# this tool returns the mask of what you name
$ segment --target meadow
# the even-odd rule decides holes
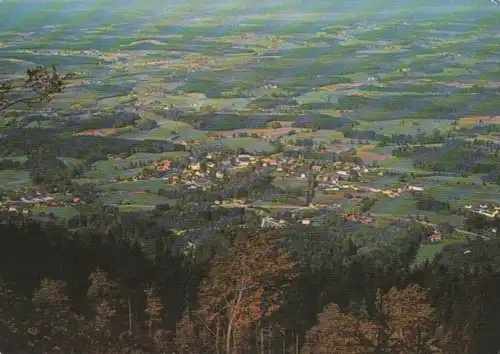
[[[432,261],[446,246],[463,243],[464,239],[463,235],[456,233],[454,235],[449,237],[444,240],[437,243],[431,244],[427,244],[421,245],[413,262],[412,265],[414,267],[426,261],[432,262]]]
[[[0,186],[3,188],[15,189],[19,188],[33,186],[28,171],[18,170],[0,170]]]
[[[167,189],[172,186],[167,182],[161,179],[157,179],[155,180],[148,180],[128,181],[113,183],[105,184],[98,186],[99,190],[106,191],[117,191],[119,190],[125,192],[144,193],[147,189],[153,193],[157,193],[160,188]]]
[[[47,217],[51,212],[56,218],[66,219],[66,220],[79,215],[78,210],[70,206],[60,207],[37,206],[36,206],[31,209],[32,214],[36,216],[42,216]]]

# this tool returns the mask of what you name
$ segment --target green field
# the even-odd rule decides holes
[[[207,139],[206,133],[195,129],[190,125],[186,123],[181,122],[165,121],[159,121],[160,126],[151,130],[146,131],[134,132],[122,135],[123,138],[141,140],[149,139],[156,140],[165,140],[173,138],[174,136],[178,136],[177,140],[182,140],[193,139],[203,141]]]
[[[489,203],[500,204],[500,197],[498,193],[499,189],[497,186],[487,186],[485,187],[481,185],[459,184],[461,185],[436,185],[433,187],[426,190],[424,194],[430,195],[440,200],[446,201],[446,200],[450,201],[450,204],[461,205],[483,203]]]
[[[147,189],[151,190],[153,192],[157,192],[160,188],[167,189],[172,187],[168,182],[160,179],[155,180],[149,180],[129,181],[118,183],[113,183],[101,185],[98,188],[104,191],[111,191],[115,189],[128,192],[142,192]]]
[[[374,131],[379,134],[388,135],[410,134],[415,135],[418,133],[431,133],[437,129],[441,131],[445,131],[452,128],[450,121],[443,120],[421,119],[416,120],[414,119],[402,119],[404,120],[379,121],[361,122],[361,124],[354,127],[355,130],[365,130]]]
[[[130,172],[135,172],[134,176],[142,170],[141,168],[128,169],[131,163],[138,163],[142,162],[147,163],[156,163],[156,161],[161,160],[186,157],[190,154],[188,152],[180,151],[173,151],[175,152],[155,153],[136,153],[129,156],[123,159],[118,157],[106,161],[106,164],[103,164],[105,170],[110,166],[114,166],[119,169],[125,168],[128,170],[123,172],[123,174],[126,175]]]
[[[119,204],[123,201],[129,202],[132,204],[146,205],[153,206],[159,204],[169,203],[170,199],[160,196],[153,192],[149,193],[145,193],[143,192],[139,193],[132,191],[126,191],[122,190],[118,191],[111,191],[107,191],[107,193],[102,198],[104,204]]]
[[[459,244],[464,242],[464,235],[455,233],[454,235],[447,238],[439,242],[431,244],[421,245],[413,262],[411,266],[416,266],[426,261],[432,261],[446,246],[455,244]]]
[[[75,208],[69,206],[67,207],[56,207],[40,206],[36,206],[31,209],[34,215],[38,216],[42,212],[46,214],[53,213],[56,217],[64,219],[69,219],[80,214],[78,212]]]
[[[28,171],[16,170],[0,170],[0,186],[3,188],[12,188],[12,189],[31,186],[32,185],[29,173]]]
[[[201,145],[201,147],[217,148],[234,149],[240,148],[245,150],[250,153],[259,152],[271,152],[274,150],[273,145],[266,141],[266,140],[250,138],[230,138],[226,139],[221,139],[212,141],[205,144]]]
[[[416,201],[413,197],[409,196],[405,196],[403,197],[398,197],[394,198],[386,197],[380,199],[370,208],[369,212],[376,216],[406,216],[409,214],[417,214],[424,215],[429,213],[417,210],[416,205]]]
[[[150,211],[154,209],[154,206],[148,205],[133,204],[129,205],[119,205],[118,208],[120,212],[129,212],[146,211]]]
[[[413,167],[413,161],[409,158],[403,158],[394,157],[390,158],[377,161],[377,165],[382,168],[392,171],[397,172],[407,173],[428,174],[433,174],[428,171],[426,171]]]
[[[92,170],[85,172],[85,178],[92,179],[111,179],[117,176],[124,176],[123,172],[117,169],[117,167],[109,160],[107,161],[99,161],[92,164]]]

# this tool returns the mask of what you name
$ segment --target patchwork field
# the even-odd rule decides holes
[[[414,119],[402,119],[404,120],[379,121],[363,122],[359,125],[355,126],[355,130],[367,130],[374,131],[377,133],[385,135],[393,135],[404,134],[415,135],[419,133],[431,133],[437,129],[441,131],[445,131],[452,128],[452,124],[451,126],[452,121],[443,120],[421,119],[416,120]]]
[[[206,143],[201,145],[202,149],[204,147],[212,149],[236,149],[240,148],[250,153],[269,152],[267,153],[273,152],[274,148],[271,143],[265,140],[252,138],[230,138],[226,139],[220,139],[212,141]]]
[[[27,187],[32,185],[30,177],[29,172],[25,171],[11,170],[0,170],[0,186],[7,188],[16,188]]]
[[[417,211],[416,206],[416,201],[413,197],[409,196],[408,197],[388,198],[382,198],[374,205],[370,209],[370,213],[376,216],[399,216],[403,217],[412,214],[417,214],[423,215],[428,214],[421,211]]]
[[[377,146],[375,145],[365,145],[363,146],[362,146],[357,149],[358,151],[357,155],[361,158],[368,163],[373,163],[373,161],[377,161],[392,158],[390,151],[386,153],[386,149],[377,148]]]
[[[51,150],[69,167],[83,164],[96,153],[104,158],[87,167],[83,178],[70,179],[77,184],[97,183],[104,203],[118,205],[121,211],[146,210],[172,201],[158,195],[158,190],[173,188],[163,180],[110,183],[113,178],[126,178],[138,175],[144,167],[159,159],[188,158],[190,153],[221,148],[267,154],[307,142],[333,153],[354,149],[366,164],[380,166],[384,171],[428,176],[404,182],[397,176],[382,175],[364,176],[359,184],[373,187],[400,186],[408,182],[425,185],[424,195],[447,201],[454,206],[486,201],[497,202],[498,188],[483,184],[479,175],[469,177],[441,176],[414,167],[411,159],[390,156],[395,146],[377,147],[379,136],[431,134],[436,131],[471,137],[458,129],[500,123],[498,96],[500,85],[498,30],[499,7],[490,3],[475,5],[460,1],[439,4],[426,0],[412,6],[396,1],[384,2],[384,11],[379,11],[378,4],[364,0],[354,3],[345,1],[308,3],[273,1],[256,5],[243,1],[204,3],[198,1],[174,5],[156,1],[129,6],[112,0],[102,3],[75,2],[68,6],[59,6],[57,1],[31,2],[28,8],[16,0],[0,1],[0,73],[15,75],[34,65],[56,65],[59,71],[75,71],[75,76],[64,91],[56,95],[43,116],[30,118],[28,129],[58,132],[52,135],[61,141],[92,136],[103,140],[88,148],[88,154],[64,148]],[[416,211],[416,199],[412,197],[380,198],[369,212],[382,216],[402,216],[418,213],[438,220],[442,215]],[[14,189],[31,185],[30,171],[0,170],[0,186]],[[293,200],[302,202],[307,180],[277,177],[273,184],[287,189]],[[340,193],[317,192],[315,202],[328,204],[337,203],[350,207],[357,202]],[[160,142],[189,141],[186,152],[161,153]],[[130,157],[105,160],[110,148],[110,141],[123,146]],[[356,132],[376,133],[369,139],[347,138],[351,125]],[[16,146],[20,156],[43,150],[35,143],[28,148]],[[477,139],[500,142],[498,134],[481,132]],[[11,20],[13,11],[22,11],[22,21]],[[109,114],[114,116],[112,123],[104,119]],[[137,121],[125,121],[133,113]],[[117,6],[125,10],[116,14]],[[433,253],[436,247],[423,252]]]
[[[54,207],[40,206],[36,206],[31,209],[33,215],[38,216],[43,216],[47,217],[51,212],[55,217],[63,219],[69,219],[80,214],[78,212],[75,208],[69,206],[65,207]]]
[[[157,193],[160,188],[167,189],[172,187],[166,181],[159,179],[156,180],[150,180],[128,181],[120,182],[101,185],[99,187],[100,190],[105,191],[110,191],[119,190],[125,192],[133,192],[139,194],[145,193],[148,189],[153,193]]]
[[[500,115],[493,115],[491,116],[480,116],[464,117],[459,119],[458,122],[458,126],[461,127],[469,127],[482,124],[500,124]]]

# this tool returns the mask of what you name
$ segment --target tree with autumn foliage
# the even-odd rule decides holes
[[[358,315],[343,314],[337,305],[333,303],[326,306],[324,310],[318,317],[318,324],[309,331],[306,336],[306,343],[303,348],[302,353],[326,353],[330,354],[341,353],[349,354],[374,353],[443,353],[435,336],[437,325],[434,310],[427,302],[426,293],[419,285],[410,285],[403,289],[392,288],[384,295],[379,289],[373,307],[373,313],[369,313],[364,303]]]
[[[67,294],[67,286],[64,281],[49,279],[43,279],[40,284],[40,288],[36,290],[32,299],[34,307],[34,315],[27,330],[28,335],[32,334],[32,338],[29,342],[35,351],[48,352],[66,351],[74,348],[77,338],[76,338],[81,317],[72,312],[70,299]]]
[[[51,352],[66,351],[75,346],[77,329],[80,321],[80,317],[71,312],[69,299],[66,293],[66,282],[49,279],[42,279],[39,289],[36,289],[31,299],[20,296],[10,289],[5,282],[0,281],[0,330],[2,334],[2,350],[10,350],[10,352]]]
[[[108,278],[108,274],[98,268],[88,276],[91,283],[87,291],[87,296],[92,312],[92,316],[88,322],[88,326],[86,330],[89,348],[94,348],[102,353],[116,347],[116,341],[118,338],[118,334],[114,332],[114,323],[117,319],[117,313],[121,305],[118,284]],[[126,334],[131,335],[131,333]]]
[[[274,232],[263,232],[251,236],[247,239],[237,243],[231,248],[227,250],[227,254],[214,258],[209,276],[202,284],[199,293],[199,308],[195,315],[183,319],[182,323],[191,328],[179,328],[178,336],[183,333],[191,336],[190,344],[194,335],[199,336],[199,342],[209,344],[216,353],[235,353],[246,352],[252,332],[260,322],[280,309],[284,299],[284,290],[294,276],[294,264],[291,255],[280,248],[280,240]]]

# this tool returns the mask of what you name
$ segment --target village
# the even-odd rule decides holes
[[[282,153],[265,156],[241,153],[228,155],[217,152],[208,152],[181,159],[160,159],[142,169],[142,172],[125,180],[115,178],[105,181],[95,181],[96,186],[132,184],[139,181],[158,181],[167,188],[175,188],[188,190],[209,191],[214,185],[222,186],[238,171],[251,171],[266,170],[271,172],[278,184],[287,185],[291,180],[302,181],[304,186],[313,186],[312,190],[325,193],[352,194],[354,201],[360,202],[364,199],[395,198],[418,195],[426,189],[422,186],[408,183],[397,188],[389,186],[384,188],[360,184],[359,180],[365,176],[381,177],[389,171],[382,168],[351,162],[318,163],[305,159],[300,155],[291,158]],[[77,209],[86,203],[85,198],[73,193],[51,193],[40,188],[25,188],[16,191],[14,198],[11,193],[3,195],[0,201],[0,210],[13,213],[20,213],[24,215],[33,215],[33,210],[43,208],[49,213],[52,207],[72,208]],[[334,212],[341,214],[346,221],[368,225],[375,223],[376,217],[368,210],[364,212],[354,212],[341,203],[327,203],[311,200],[302,205],[289,206],[291,218],[277,218],[271,215],[261,215],[261,227],[283,227],[293,220],[304,225],[309,225],[314,222],[314,217],[296,218],[300,211],[307,211],[313,214],[322,215]],[[259,201],[249,202],[233,198],[213,201],[213,207],[237,207],[252,208],[256,206],[273,207]],[[481,214],[492,219],[500,212],[500,206],[482,204],[477,207],[470,205],[464,205],[466,211]],[[429,235],[428,242],[441,242],[441,232],[435,227]],[[116,155],[108,155],[108,160],[119,160]]]

